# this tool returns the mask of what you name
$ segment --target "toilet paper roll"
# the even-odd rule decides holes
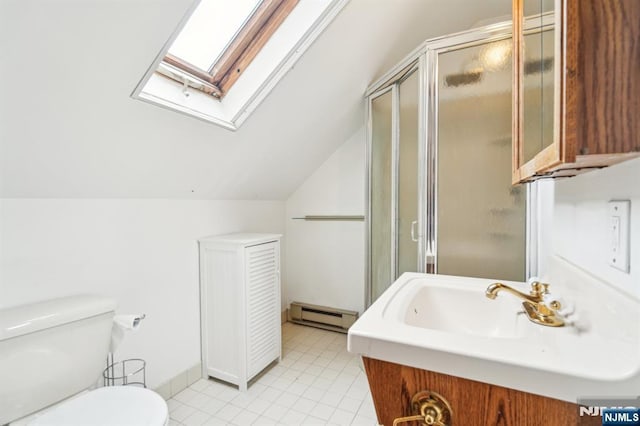
[[[112,330],[110,345],[109,351],[113,354],[117,348],[125,338],[127,332],[133,331],[134,332],[138,330],[142,321],[146,316],[143,314],[129,314],[125,315],[118,315],[114,316]]]
[[[127,315],[115,315],[113,321],[115,326],[116,324],[123,329],[135,331],[140,327],[141,321],[145,318],[145,314],[129,314]]]

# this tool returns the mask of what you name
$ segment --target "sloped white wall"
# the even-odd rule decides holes
[[[57,0],[0,0],[0,46],[4,65],[0,82],[0,196],[10,198],[149,198],[267,200],[283,200],[344,141],[361,126],[364,116],[362,96],[367,86],[425,39],[468,29],[474,22],[511,13],[509,0],[451,1],[404,0],[400,2],[387,0],[351,0],[237,132],[231,132],[205,122],[128,98],[193,0]],[[38,82],[34,84],[19,84],[15,82]]]
[[[0,308],[46,299],[81,293],[100,294],[116,298],[119,303],[118,313],[147,313],[147,318],[139,331],[126,339],[116,353],[116,359],[139,357],[147,360],[147,384],[152,388],[200,362],[198,238],[207,235],[244,231],[284,233],[284,201],[227,201],[104,199],[69,200],[65,199],[0,199]]]
[[[541,248],[542,252],[557,254],[631,295],[640,298],[640,185],[640,158],[598,171],[594,171],[568,179],[556,180],[554,185],[547,185],[545,192],[555,194],[551,222],[545,219],[541,230],[542,242],[546,241],[546,247]],[[624,273],[608,265],[608,253],[611,242],[609,230],[608,203],[612,200],[631,200],[630,233],[630,273]]]
[[[365,133],[363,127],[354,134],[293,193],[286,202],[286,219],[287,285],[283,300],[287,303],[297,301],[363,312],[364,306],[364,262],[365,258],[364,235],[364,222],[312,221],[295,220],[291,218],[309,215],[363,215],[365,210],[365,151]]]

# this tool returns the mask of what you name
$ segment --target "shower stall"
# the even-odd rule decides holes
[[[511,26],[509,22],[427,41],[370,87],[367,93],[368,116],[367,159],[367,278],[366,307],[370,304],[403,272],[421,272],[523,281],[526,275],[527,191],[525,186],[511,187],[511,151],[512,93]]]

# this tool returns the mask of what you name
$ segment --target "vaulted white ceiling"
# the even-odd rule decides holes
[[[352,0],[236,133],[133,99],[129,96],[188,8],[192,0],[0,0],[0,196],[9,197],[101,198],[106,197],[227,199],[284,199],[343,142],[364,124],[364,88],[427,38],[467,29],[476,22],[510,14],[510,0]]]

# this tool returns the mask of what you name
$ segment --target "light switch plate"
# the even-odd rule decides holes
[[[630,200],[623,201],[610,201],[608,209],[608,228],[609,242],[608,258],[609,265],[626,273],[629,273],[629,230]]]

